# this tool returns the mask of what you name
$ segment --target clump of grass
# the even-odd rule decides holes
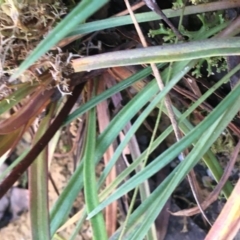
[[[23,133],[28,130],[37,118],[40,123],[33,133],[32,146],[19,160],[20,164],[16,163],[9,167],[10,175],[1,183],[2,195],[10,188],[20,175],[30,166],[30,185],[32,229],[34,239],[49,239],[56,234],[58,228],[68,223],[68,215],[79,192],[84,188],[86,192],[86,208],[82,213],[75,230],[70,239],[74,238],[87,215],[95,231],[94,240],[101,236],[106,239],[106,228],[101,211],[118,198],[142,184],[157,172],[191,146],[192,150],[186,157],[160,185],[141,202],[140,206],[129,216],[125,231],[122,231],[121,226],[113,231],[111,239],[118,238],[121,231],[125,239],[141,239],[157,235],[153,227],[156,218],[175,189],[201,158],[212,172],[217,182],[221,178],[223,171],[214,155],[209,149],[239,110],[238,104],[240,87],[238,86],[201,122],[195,127],[185,118],[203,103],[215,89],[225,82],[233,74],[239,70],[239,65],[220,80],[221,84],[212,87],[192,104],[186,112],[172,106],[177,121],[183,137],[159,155],[147,166],[141,166],[144,159],[172,132],[172,125],[153,139],[145,152],[136,154],[136,142],[131,152],[134,161],[100,193],[98,192],[123,150],[152,110],[158,108],[167,115],[167,111],[161,102],[182,78],[207,56],[212,57],[239,53],[239,38],[223,39],[209,39],[228,27],[231,32],[225,33],[225,37],[238,33],[231,26],[230,22],[222,21],[222,16],[217,13],[215,21],[209,22],[200,14],[203,25],[197,32],[192,33],[179,26],[179,30],[188,37],[188,43],[176,43],[173,34],[161,26],[160,30],[171,44],[156,48],[166,52],[164,56],[153,57],[148,53],[157,52],[155,48],[116,51],[83,58],[74,54],[75,60],[71,61],[72,55],[56,47],[60,40],[71,41],[72,37],[81,38],[88,33],[131,23],[131,19],[125,16],[86,23],[86,19],[108,2],[107,0],[91,1],[83,0],[66,16],[67,8],[60,2],[47,2],[21,3],[9,0],[0,2],[0,72],[2,99],[0,103],[2,113],[9,111],[20,102],[25,102],[10,118],[0,123],[0,155],[14,150]],[[86,144],[77,157],[79,161],[69,182],[49,213],[48,208],[48,194],[47,181],[48,175],[47,162],[54,151],[58,139],[49,143],[51,155],[46,146],[57,130],[85,114],[86,128],[81,141]],[[164,88],[160,91],[154,78],[150,82],[141,80],[152,72],[149,67],[124,78],[117,84],[106,90],[100,90],[101,82],[100,73],[109,76],[107,72],[101,69],[106,68],[158,62],[158,67],[165,84]],[[96,122],[100,125],[103,119],[97,118],[95,107],[125,89],[138,81],[142,81],[135,90],[137,94],[111,118],[107,109],[103,121],[110,123],[99,134]],[[168,16],[180,16],[186,13],[204,12],[236,7],[239,3],[220,1],[219,2],[187,7],[183,10],[167,10]],[[108,160],[98,183],[89,187],[89,179],[95,180],[94,165],[107,155]],[[125,139],[109,154],[108,150],[115,140],[135,116],[135,121],[125,134]],[[87,83],[84,104],[78,105],[74,112],[68,115],[83,89],[85,83],[89,78],[99,80]],[[153,12],[136,15],[138,21],[149,21],[157,18]],[[53,100],[57,87],[66,101]],[[232,190],[231,184],[227,183],[222,190],[228,198]],[[79,71],[80,85],[76,85],[70,75]],[[136,173],[120,186],[121,182],[134,171]],[[46,109],[44,117],[38,117]],[[108,86],[112,84],[109,77],[107,82]],[[3,99],[18,99],[8,102]],[[210,65],[217,62],[208,60]],[[117,219],[107,219],[108,223]],[[152,234],[147,235],[150,228]],[[67,40],[63,38],[68,35]]]

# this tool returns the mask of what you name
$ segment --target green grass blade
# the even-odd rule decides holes
[[[73,36],[90,33],[96,31],[102,30],[110,28],[132,24],[132,20],[130,16],[122,16],[118,17],[113,17],[109,19],[100,20],[92,22],[84,23],[77,27],[72,31],[69,33],[67,37]],[[240,7],[240,3],[236,2],[229,2],[226,4],[221,4],[225,2],[223,1],[222,3],[218,2],[214,3],[201,4],[196,6],[188,6],[184,9],[184,13],[185,17],[187,15],[201,13],[226,9],[231,8]],[[138,22],[139,23],[159,20],[160,16],[151,11],[152,12],[134,14],[136,18]],[[169,9],[167,10],[163,10],[163,11],[168,18],[177,17],[181,15],[182,13],[182,9],[176,10]]]
[[[240,85],[239,85],[215,108],[210,115],[193,130],[179,142],[178,142],[168,149],[150,164],[141,172],[134,176],[120,187],[108,199],[103,202],[93,211],[89,214],[88,218],[90,218],[107,206],[109,204],[120,197],[124,194],[131,190],[135,187],[140,184],[151,176],[167,164],[173,159],[177,156],[195,140],[199,138],[205,130],[206,131],[224,112],[228,108],[237,100],[240,93]],[[155,161],[161,159],[162,160],[157,162]]]
[[[147,229],[150,227],[158,215],[158,214],[165,204],[168,199],[171,195],[174,190],[177,186],[183,179],[186,175],[193,167],[199,160],[200,156],[201,158],[201,153],[205,153],[201,151],[201,147],[206,146],[206,141],[212,134],[215,129],[217,122],[215,122],[212,126],[206,133],[203,137],[201,137],[196,145],[196,146],[190,153],[187,157],[184,162],[181,163],[181,166],[187,167],[185,166],[188,165],[188,169],[186,167],[187,173],[182,170],[178,169],[181,168],[178,166],[169,177],[171,179],[168,184],[161,194],[161,199],[159,195],[157,198],[158,201],[155,201],[155,204],[151,206],[142,222],[141,223],[138,229],[134,232],[132,232],[132,237],[128,239],[142,239],[146,234]],[[158,202],[158,207],[157,205]]]
[[[153,196],[152,201],[156,201],[153,199],[158,199],[156,205],[151,202],[150,207],[145,215],[145,217],[141,223],[136,231],[132,232],[133,236],[128,239],[141,239],[145,236],[148,229],[154,221],[158,215],[157,213],[160,212],[165,203],[172,193],[177,186],[191,169],[194,167],[201,157],[210,147],[216,140],[218,137],[237,113],[239,110],[239,105],[235,102],[224,114],[217,119],[214,123],[202,136],[198,141],[194,148],[186,158],[173,172],[166,180],[167,184],[164,185],[164,190],[161,186],[161,191],[155,190],[159,194]],[[139,223],[138,218],[134,219]],[[240,98],[237,99],[240,100]]]
[[[202,159],[207,166],[208,166],[212,173],[212,174],[217,182],[219,181],[223,173],[223,170],[216,157],[211,151],[210,149],[206,154],[203,155]],[[179,126],[182,132],[186,135],[195,128],[189,123],[187,119],[183,120]],[[229,197],[231,192],[233,188],[229,181],[228,181],[224,187],[223,190],[224,195],[227,197]],[[173,108],[175,113],[178,118],[182,117],[181,116],[181,113],[174,107]],[[195,140],[192,144],[194,147],[196,144]],[[166,108],[165,111],[166,113]]]
[[[95,163],[97,163],[100,159],[108,147],[117,136],[118,134],[123,128],[140,109],[158,92],[158,88],[156,82],[152,81],[138,94],[127,104],[111,122],[105,131],[100,135],[98,139],[97,144],[95,155]],[[72,176],[67,186],[64,190],[54,206],[51,211],[51,237],[65,220],[71,208],[73,202],[83,185],[82,172],[83,167],[81,163],[75,172]],[[178,63],[173,72],[176,76],[174,81],[176,82],[191,68],[184,68],[189,62]],[[162,93],[162,98],[172,87],[167,86]],[[165,71],[165,75],[168,73]]]
[[[233,38],[215,39],[211,39],[196,41],[192,41],[187,43],[183,43],[167,45],[133,49],[100,54],[92,56],[77,59],[73,61],[73,67],[75,72],[87,71],[91,71],[97,69],[113,67],[119,66],[134,65],[149,63],[171,62],[188,60],[204,58],[216,56],[221,56],[240,55],[240,37],[231,37]]]
[[[186,134],[194,128],[188,121],[184,119],[214,92],[218,88],[224,83],[235,73],[240,69],[240,64],[228,73],[205,93],[183,114],[181,116],[180,112],[175,109],[175,115],[179,118],[180,126],[181,130]],[[109,163],[104,170],[100,178],[100,183],[102,183],[125,147],[133,134],[142,120],[142,114],[145,114],[146,108],[132,126],[132,127],[118,147]],[[118,176],[101,194],[101,199],[103,199],[111,193],[113,189],[114,189],[139,165],[145,156],[145,151],[141,156]],[[215,177],[216,181],[219,181],[222,175],[223,171],[218,162],[216,158],[210,150],[203,156],[203,160],[210,169]],[[152,150],[154,150],[168,134],[172,131],[172,127],[167,129],[167,130],[163,138],[160,136],[154,141]],[[223,190],[226,197],[230,195],[232,188],[231,184],[228,181]],[[179,65],[180,63],[175,64]],[[173,67],[176,68],[176,66]]]
[[[69,115],[64,123],[64,125],[68,124],[74,120],[79,117],[90,109],[95,106],[102,101],[103,101],[115,94],[127,88],[133,84],[134,83],[145,78],[151,74],[152,72],[151,67],[148,67],[144,69],[135,74],[128,78],[115,85],[111,88],[106,90],[102,93],[97,96],[94,97],[86,103]],[[166,65],[162,63],[157,65],[158,68],[161,68]]]
[[[99,161],[108,147],[117,136],[118,134],[123,128],[140,109],[157,93],[158,89],[155,87],[154,82],[152,82],[146,86],[144,90],[135,96],[118,114],[111,122],[107,129],[98,137],[97,144],[95,154],[95,164]],[[72,176],[67,186],[64,190],[53,207],[51,211],[51,237],[61,225],[66,220],[67,216],[71,209],[73,203],[79,192],[83,186],[83,179],[82,175],[83,171],[83,164],[80,163],[78,167]]]
[[[86,207],[88,212],[92,211],[99,203],[97,189],[95,171],[95,162],[94,160],[95,156],[96,134],[96,115],[95,108],[92,108],[89,112],[88,118],[87,129],[87,135],[85,151],[84,164],[83,174],[84,176],[84,188]],[[97,240],[100,239],[104,240],[107,239],[107,235],[105,226],[104,221],[103,215],[101,212],[95,216],[90,220],[93,232],[93,239]]]

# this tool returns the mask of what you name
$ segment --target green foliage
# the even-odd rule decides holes
[[[154,37],[157,35],[163,35],[163,39],[165,43],[174,43],[176,39],[176,37],[174,33],[171,29],[166,27],[161,23],[160,24],[159,23],[160,27],[160,28],[156,30],[149,30],[148,36],[153,38]]]
[[[212,0],[189,0],[192,4],[197,5],[201,3],[206,3]]]
[[[173,5],[173,7],[172,7],[174,10],[183,8],[184,7],[184,3],[183,0],[177,0],[172,3]]]
[[[179,29],[182,35],[186,37],[188,41],[195,40],[199,39],[199,36],[202,36],[215,27],[215,26],[223,24],[225,21],[221,13],[217,13],[215,12],[212,14],[204,14],[206,13],[196,15],[200,21],[202,26],[201,26],[199,30],[194,31],[190,31],[186,30],[182,25]],[[160,28],[156,30],[149,30],[149,37],[154,37],[157,35],[164,35],[163,39],[165,43],[171,43],[175,42],[176,38],[172,30],[166,27],[162,24],[160,24]]]
[[[192,71],[192,75],[196,77],[197,78],[202,77],[201,68],[203,68],[205,63],[207,64],[206,69],[208,76],[213,75],[215,70],[218,73],[220,73],[227,70],[227,65],[226,58],[222,57],[210,57],[212,58],[207,58],[201,59],[195,67],[196,68]]]
[[[193,167],[202,159],[210,170],[217,181],[221,178],[223,171],[213,153],[220,151],[223,145],[232,150],[235,144],[228,136],[224,139],[218,138],[239,110],[240,85],[236,87],[201,123],[194,127],[186,118],[232,75],[239,71],[240,65],[234,69],[205,93],[183,113],[172,105],[179,127],[183,133],[184,137],[157,156],[145,167],[139,168],[146,156],[159,146],[172,131],[173,127],[169,126],[165,131],[154,139],[151,146],[136,159],[107,186],[103,186],[107,176],[137,130],[153,110],[163,105],[163,100],[172,88],[194,67],[193,75],[200,76],[202,68],[206,62],[208,74],[212,73],[215,68],[220,72],[226,69],[225,61],[221,55],[239,52],[239,38],[230,38],[222,40],[208,39],[229,25],[218,12],[214,14],[203,14],[197,15],[202,25],[197,31],[188,31],[181,26],[180,31],[189,40],[187,44],[174,44],[176,39],[172,31],[161,24],[158,30],[149,30],[149,36],[162,35],[166,46],[160,48],[164,55],[160,58],[151,56],[152,47],[144,50],[150,52],[147,59],[143,57],[144,48],[134,49],[138,57],[131,55],[131,51],[116,52],[106,55],[79,58],[78,61],[84,61],[88,71],[102,68],[101,59],[114,63],[113,67],[139,63],[160,62],[157,66],[165,83],[164,89],[160,92],[156,80],[146,82],[141,80],[153,72],[150,67],[144,69],[124,80],[81,105],[67,117],[63,124],[66,125],[84,114],[88,115],[85,136],[86,143],[83,156],[72,175],[50,212],[50,218],[48,218],[47,195],[47,188],[44,186],[48,173],[43,165],[49,152],[45,150],[39,155],[37,165],[32,174],[32,179],[41,184],[31,191],[35,196],[32,212],[35,238],[42,239],[50,233],[51,237],[57,232],[58,228],[65,224],[77,196],[84,187],[86,205],[75,230],[70,239],[74,238],[86,217],[90,218],[94,234],[93,239],[106,239],[105,223],[101,211],[110,203],[142,184],[146,184],[147,180],[190,146],[192,150],[188,156],[167,177],[140,205],[130,216],[122,239],[144,239],[159,213],[175,189]],[[132,23],[131,17],[127,16],[84,23],[86,19],[105,4],[108,0],[83,0],[67,15],[31,53],[29,57],[22,63],[12,80],[39,61],[40,57],[48,51],[67,35],[81,38],[84,34]],[[142,81],[137,93],[110,121],[104,132],[98,134],[96,114],[95,109],[96,105],[136,83],[138,81]],[[96,165],[126,126],[134,117],[134,123],[114,152],[98,181],[94,170]],[[34,83],[31,87],[24,84],[14,93],[10,96],[18,102],[31,95],[38,86]],[[151,12],[136,15],[139,22],[157,20],[158,16]],[[207,11],[210,5],[185,7],[187,14]],[[0,102],[2,114],[18,103],[4,101]],[[48,125],[42,118],[38,134],[45,134]],[[228,182],[223,189],[225,197],[229,196],[232,190],[232,185]],[[182,15],[182,10],[166,10],[172,17]],[[0,178],[6,176],[17,163],[21,161],[22,156],[14,162]],[[109,239],[117,239],[121,230],[121,225]],[[184,7],[183,0],[177,0],[174,4],[175,8]],[[162,107],[162,111],[167,115],[166,107]],[[190,1],[194,4],[204,1]],[[223,47],[217,49],[216,43]],[[209,150],[214,142],[213,151]],[[45,200],[38,197],[45,196]],[[137,174],[131,174],[134,170]],[[50,116],[47,121],[51,122]],[[79,68],[80,70],[84,63]]]
[[[199,39],[199,36],[203,36],[209,31],[217,26],[225,23],[225,19],[223,17],[221,13],[214,12],[213,14],[198,14],[197,16],[200,21],[202,26],[201,26],[199,30],[195,31],[190,31],[186,30],[183,26],[180,27],[180,31],[183,36],[184,36],[190,41],[194,40]],[[227,65],[226,60],[225,58],[220,56],[221,57],[217,57],[203,58],[199,61],[192,72],[193,76],[197,78],[201,77],[202,76],[201,72],[201,68],[203,67],[206,62],[207,65],[206,69],[209,77],[215,71],[219,73],[227,70]],[[149,37],[154,37],[158,35],[163,35],[162,39],[166,43],[173,43],[176,41],[176,37],[172,30],[171,29],[166,27],[162,24],[160,24],[160,28],[156,30],[149,30]]]
[[[236,143],[233,137],[229,131],[227,130],[221,134],[213,145],[212,145],[211,149],[215,154],[226,153],[230,158],[230,155],[233,151],[236,144]]]

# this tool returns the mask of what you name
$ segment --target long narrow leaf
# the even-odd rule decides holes
[[[135,187],[140,184],[151,176],[177,156],[187,147],[195,140],[201,136],[203,132],[207,130],[211,124],[213,124],[223,113],[223,112],[237,100],[240,93],[240,85],[234,89],[217,107],[210,115],[193,130],[179,142],[178,142],[164,152],[164,153],[160,155],[162,161],[155,161],[150,164],[141,172],[132,177],[131,180],[125,183],[114,193],[106,200],[102,203],[93,211],[89,214],[88,218],[90,218],[100,211],[109,204],[113,201],[117,199]]]
[[[240,55],[240,37],[233,37],[235,38],[214,39],[210,39],[185,43],[174,44],[170,45],[158,46],[119,51],[109,53],[105,53],[73,60],[73,67],[75,72],[88,71],[103,68],[107,68],[117,66],[135,65],[140,64],[151,63],[168,62],[189,60],[196,59],[211,57],[216,56],[221,56]]]
[[[48,197],[48,175],[47,148],[45,148],[39,155],[30,167],[29,170],[29,178],[30,200],[30,212],[32,231],[32,238],[37,240],[50,239],[50,224],[49,220]],[[46,131],[49,126],[52,116],[54,108],[57,105],[52,104],[50,109],[51,109],[42,121],[36,134],[34,141],[36,143]]]
[[[133,236],[129,239],[142,239],[142,237],[146,235],[146,232],[153,222],[164,205],[167,200],[170,196],[173,191],[191,169],[194,167],[201,157],[210,147],[226,127],[239,110],[239,107],[236,101],[224,114],[217,119],[214,123],[201,137],[194,148],[186,158],[185,161],[180,164],[171,174],[167,179],[171,178],[167,185],[158,196],[158,202],[156,206],[152,205],[151,212],[149,208],[147,214],[147,215],[140,225],[138,229],[134,232],[132,232]],[[239,96],[237,100],[240,100]]]
[[[95,162],[94,160],[95,156],[94,151],[95,153],[96,135],[96,113],[95,108],[92,108],[89,112],[87,130],[86,148],[84,159],[84,189],[85,197],[87,212],[89,212],[93,210],[99,203],[97,189],[95,171]],[[107,238],[107,234],[104,222],[103,214],[101,212],[93,218],[92,218],[90,222],[91,222],[93,233],[93,239],[97,240],[98,239],[106,240]]]
[[[111,128],[115,131],[104,131],[98,139],[95,154],[95,164],[99,161],[101,157],[106,150],[106,149],[117,136],[118,134],[123,128],[140,109],[151,99],[153,95],[157,93],[158,88],[154,87],[156,85],[152,81],[146,88],[132,99],[127,105],[128,107],[124,108],[115,118],[111,123]],[[51,211],[51,235],[53,235],[65,220],[72,207],[72,205],[80,190],[83,186],[83,176],[82,178],[83,165],[80,163],[78,167],[72,176],[67,187],[63,191],[61,195],[54,206]],[[104,139],[104,141],[100,141],[99,139]],[[99,145],[99,141],[101,144]]]
[[[132,20],[130,16],[122,16],[120,17],[112,17],[111,19],[107,19],[91,22],[84,23],[77,27],[72,31],[68,34],[68,37],[84,34],[115,27],[122,26],[130,24],[132,24]],[[184,15],[186,16],[187,15],[220,10],[231,8],[235,8],[240,6],[240,3],[236,1],[220,1],[222,2],[208,3],[204,4],[200,4],[196,6],[187,6],[184,10]],[[135,16],[138,22],[139,23],[158,20],[161,19],[159,15],[151,11],[151,12],[135,14]],[[163,11],[168,18],[181,16],[180,15],[182,14],[182,9],[175,10],[169,9],[167,10],[163,10]]]
[[[105,100],[118,92],[123,90],[127,88],[136,82],[150,75],[152,71],[150,67],[148,67],[144,69],[135,74],[128,78],[122,81],[111,88],[105,91],[97,96],[94,97],[86,103],[69,115],[64,123],[64,125],[68,124],[74,120],[75,119],[79,117],[90,109],[95,106],[102,101]],[[164,64],[158,64],[157,66],[160,68],[164,66]]]

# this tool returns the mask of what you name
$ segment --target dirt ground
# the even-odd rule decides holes
[[[17,240],[21,239],[28,240],[33,239],[31,238],[30,223],[30,216],[28,210],[23,213],[5,227],[0,229],[1,240]],[[63,189],[67,183],[73,171],[73,162],[71,157],[66,157],[64,158],[55,158],[51,165],[51,174],[58,189],[61,193],[61,189]],[[88,222],[86,222],[81,232],[76,239],[79,240],[88,240],[92,239],[92,234]],[[55,239],[69,239],[69,238],[75,227],[75,225],[71,225],[62,231],[58,233],[58,237],[53,238]],[[53,203],[57,200],[58,196],[53,187],[52,183],[49,180],[49,196],[50,210]],[[76,209],[80,209],[84,205],[83,200],[82,194],[80,194],[75,203],[74,206]],[[28,201],[26,196],[26,202]]]

